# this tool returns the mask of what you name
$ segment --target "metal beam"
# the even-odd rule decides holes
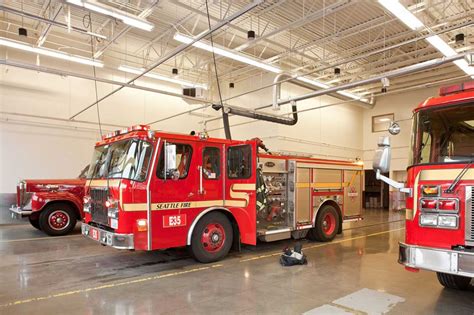
[[[116,35],[103,47],[94,53],[94,58],[99,58],[105,51],[107,49],[115,42],[123,36],[131,29],[132,29],[132,26],[127,26],[124,28]],[[141,18],[145,18],[147,17],[153,12],[153,8],[159,3],[159,0],[156,0],[146,9],[141,12],[141,13],[137,16]]]
[[[3,11],[10,13],[28,18],[35,20],[52,25],[66,29],[68,29],[68,25],[64,23],[59,22],[44,18],[30,13],[24,12],[8,7],[1,5],[0,6],[0,10]],[[88,30],[72,26],[71,25],[71,29],[76,32],[81,33],[85,35],[97,37],[103,39],[105,36],[99,34],[95,34],[88,31]]]
[[[141,77],[154,69],[165,62],[172,58],[179,53],[183,51],[208,35],[221,28],[242,15],[248,12],[257,6],[262,3],[263,0],[255,0],[255,1],[246,6],[241,10],[218,23],[197,37],[193,39],[190,43],[181,45],[176,48],[163,57],[154,63],[143,72],[127,82],[127,84],[130,84]],[[125,87],[120,85],[120,87],[107,94],[70,117],[69,119],[71,120],[95,105],[118,92]]]

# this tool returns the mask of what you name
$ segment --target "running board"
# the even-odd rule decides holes
[[[269,242],[292,238],[291,237],[291,229],[289,228],[284,228],[286,229],[272,230],[262,230],[258,231],[258,239],[265,242]]]

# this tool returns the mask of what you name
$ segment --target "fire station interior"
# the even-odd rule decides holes
[[[474,3],[469,0],[192,0],[3,0],[0,9],[0,314],[474,314]]]

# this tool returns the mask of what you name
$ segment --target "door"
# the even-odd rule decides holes
[[[361,170],[344,170],[344,180],[345,184],[344,191],[344,218],[356,217],[361,216],[362,212],[362,184],[361,180],[362,172]]]
[[[201,161],[199,168],[202,173],[200,179],[202,185],[200,193],[202,197],[211,203],[215,200],[215,205],[223,205],[223,187],[224,179],[223,164],[223,145],[207,145],[206,143],[202,143],[201,150],[202,153],[200,157]]]
[[[256,154],[256,144],[254,140],[246,144],[234,145],[226,146],[225,153],[225,159],[226,163],[225,172],[225,177],[224,206],[231,211],[238,223],[242,243],[256,245],[256,239],[256,169],[257,165]]]
[[[149,224],[149,228],[152,232],[152,249],[157,249],[174,247],[186,245],[187,234],[187,230],[198,210],[195,204],[199,197],[199,151],[195,142],[191,141],[168,139],[162,139],[159,152],[157,158],[155,170],[152,176],[154,177],[150,184],[151,210],[152,216]],[[166,147],[170,147],[173,154],[169,156],[166,153]],[[174,163],[169,163],[171,159]]]

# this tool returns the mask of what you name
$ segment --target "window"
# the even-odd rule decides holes
[[[392,113],[390,114],[386,114],[372,117],[372,132],[380,132],[387,131],[390,126],[391,122],[395,121],[394,120],[394,114]]]
[[[432,163],[450,163],[469,162],[474,159],[474,103],[457,104],[450,106],[442,106],[423,109],[416,112],[414,117],[412,142],[411,151],[411,165]]]
[[[220,149],[215,147],[206,147],[203,151],[203,174],[206,179],[218,179],[220,175]]]
[[[179,174],[179,180],[187,177],[189,169],[191,163],[192,153],[192,147],[186,144],[172,143],[167,143],[176,145],[176,162],[177,168],[176,170]],[[164,179],[164,145],[161,150],[158,167],[157,171],[157,175],[159,179]],[[171,174],[167,174],[166,178],[172,178]]]
[[[243,179],[251,177],[251,171],[252,165],[251,161],[252,157],[250,145],[244,145],[242,146],[236,146],[228,148],[228,154],[227,161],[228,165],[227,167],[228,173],[228,177],[234,179]]]
[[[134,139],[130,139],[128,140],[120,141],[102,146],[96,147],[94,152],[92,161],[88,170],[87,178],[120,178],[138,181],[143,181],[146,179],[152,147],[148,142]]]

